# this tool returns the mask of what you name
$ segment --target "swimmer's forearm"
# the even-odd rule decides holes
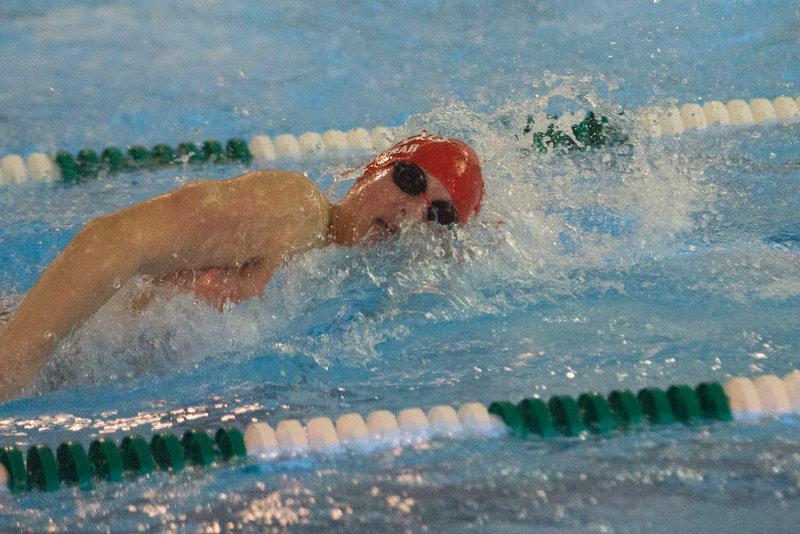
[[[74,237],[62,253],[46,270],[26,296],[0,336],[0,364],[4,371],[0,383],[0,400],[16,396],[35,375],[38,369],[59,340],[66,336],[97,311],[112,295],[118,287],[138,272],[141,254],[132,240],[119,233],[123,228],[112,216],[93,221]]]

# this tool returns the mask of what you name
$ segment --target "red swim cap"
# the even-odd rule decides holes
[[[484,184],[479,161],[475,152],[465,143],[457,139],[440,136],[429,136],[427,132],[404,139],[381,153],[366,166],[363,175],[359,180],[369,177],[391,166],[397,161],[408,161],[416,164],[438,179],[450,193],[458,215],[459,223],[465,224],[471,216],[479,211],[484,191]]]

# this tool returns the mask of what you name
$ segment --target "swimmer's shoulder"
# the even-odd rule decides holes
[[[327,233],[327,229],[331,205],[319,187],[306,176],[298,172],[265,170],[250,172],[229,181],[230,186],[239,190],[236,194],[247,200],[248,206],[266,213],[292,224],[298,232]]]
[[[306,176],[297,172],[278,170],[260,170],[247,173],[224,182],[223,188],[236,195],[247,197],[251,202],[268,204],[276,202],[288,201],[296,203],[322,205],[328,205],[326,197],[319,187]]]
[[[280,190],[288,193],[297,192],[316,192],[322,195],[322,193],[317,185],[312,182],[307,176],[297,172],[281,170],[259,170],[247,173],[232,179],[227,182],[232,186],[245,188],[252,192]]]

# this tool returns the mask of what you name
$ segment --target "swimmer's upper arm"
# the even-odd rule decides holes
[[[181,269],[240,264],[257,255],[263,247],[259,241],[267,238],[270,232],[293,205],[293,199],[309,182],[302,174],[283,171],[256,171],[227,181],[209,180],[195,181],[164,195],[150,199],[120,211],[110,217],[118,219],[106,223],[120,227],[119,234],[129,236],[132,248],[140,257],[139,272],[151,274],[167,274]]]
[[[169,263],[169,258],[179,253],[182,248],[192,246],[187,241],[194,233],[185,230],[185,225],[198,204],[196,198],[214,187],[212,181],[204,180],[185,185],[168,193],[148,199],[113,213],[96,218],[87,224],[83,231],[99,232],[112,235],[125,242],[128,252],[134,260],[136,272],[141,272],[160,264]]]

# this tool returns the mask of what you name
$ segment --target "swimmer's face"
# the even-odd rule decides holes
[[[413,221],[421,223],[432,221],[451,225],[457,221],[450,193],[435,176],[427,173],[418,166],[404,162],[398,162],[394,165],[356,183],[340,203],[337,224],[341,242],[345,244],[374,243],[379,242],[398,232],[404,222]]]

